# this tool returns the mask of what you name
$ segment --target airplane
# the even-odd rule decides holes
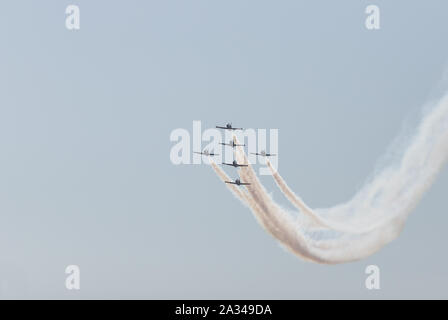
[[[246,167],[249,165],[242,164],[238,164],[236,160],[235,160],[231,163],[221,163],[224,165],[232,166],[236,168],[241,167]]]
[[[237,144],[232,140],[230,140],[229,143],[220,143],[221,145],[232,146],[230,147],[235,148],[237,146],[245,146],[245,144]]]
[[[246,185],[250,185],[250,183],[245,183],[240,181],[240,179],[236,179],[233,183],[233,181],[225,181],[225,183],[229,184],[233,184],[239,186]]]
[[[230,130],[243,130],[243,128],[236,128],[232,127],[232,124],[230,123],[228,123],[224,126],[217,126],[215,127],[219,129]]]
[[[202,151],[204,152],[194,152],[194,153],[207,156],[215,156],[220,154],[211,153],[207,150]]]
[[[267,153],[263,150],[259,153],[250,153],[258,156],[269,157],[276,156],[276,154],[273,154]]]

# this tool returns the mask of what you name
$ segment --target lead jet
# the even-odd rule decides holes
[[[207,156],[215,156],[220,155],[215,153],[211,153],[207,150],[205,150],[201,152],[195,152],[193,153]]]
[[[217,126],[215,127],[219,129],[230,130],[234,130],[232,131],[239,130],[243,130],[243,128],[236,128],[232,127],[232,124],[230,123],[228,123],[224,126]]]
[[[233,183],[233,181],[225,181],[225,183],[229,184],[233,184],[238,186],[249,185],[251,184],[249,183],[245,183],[240,181],[240,179],[236,179]]]
[[[273,154],[267,153],[263,150],[259,153],[250,153],[258,156],[268,157],[272,157],[277,155],[275,154]]]
[[[219,144],[229,146],[233,148],[234,148],[238,146],[240,146],[244,147],[246,145],[244,144],[237,144],[233,141],[235,140],[230,140],[229,143],[221,143]]]
[[[236,160],[235,160],[231,163],[221,163],[224,165],[232,166],[236,168],[241,167],[246,167],[249,165],[242,164],[238,164]]]

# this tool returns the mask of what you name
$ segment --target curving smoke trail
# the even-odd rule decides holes
[[[269,233],[275,237],[278,237],[281,230],[273,226],[271,222],[263,215],[260,209],[258,204],[254,201],[252,197],[249,196],[247,192],[244,191],[237,186],[232,184],[227,184],[227,186],[232,193],[240,200],[250,208],[251,208],[254,213],[255,217],[258,221]],[[221,179],[223,181],[230,181],[230,179],[224,171],[209,157],[209,162],[216,173]]]
[[[279,174],[272,166],[269,160],[267,158],[266,163],[271,171],[273,177],[279,188],[290,202],[302,213],[308,217],[314,225],[315,227],[319,227],[328,228],[337,231],[358,234],[369,232],[380,226],[385,221],[379,221],[374,224],[368,224],[364,226],[350,227],[350,225],[346,223],[345,224],[337,221],[331,221],[331,217],[323,217],[313,210],[306,205],[303,200],[292,191],[284,180]]]
[[[257,219],[269,233],[293,253],[307,260],[319,263],[335,264],[358,260],[373,254],[399,235],[409,214],[418,203],[424,193],[431,185],[448,158],[448,95],[442,99],[426,114],[398,163],[385,168],[375,176],[350,200],[345,203],[326,209],[310,209],[287,185],[281,176],[274,170],[269,161],[267,163],[278,186],[290,202],[300,211],[294,215],[280,207],[267,193],[249,162],[242,147],[237,147],[235,153],[237,162],[250,164],[240,169],[240,175],[243,180],[252,183],[244,191],[233,185],[229,188],[236,194],[238,198],[250,208]],[[224,182],[229,177],[212,162],[212,167]]]

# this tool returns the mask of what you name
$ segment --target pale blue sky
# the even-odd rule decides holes
[[[446,243],[448,173],[446,169],[410,217],[400,238],[365,261],[330,267],[306,263],[281,249],[206,166],[173,166],[169,159],[171,130],[179,127],[191,130],[192,120],[201,120],[204,128],[228,121],[246,127],[279,129],[280,171],[292,188],[314,207],[326,207],[349,199],[367,178],[394,138],[405,128],[415,124],[423,104],[448,89],[442,80],[448,56],[448,2],[435,0],[423,2],[395,1],[208,1],[204,0],[172,1],[7,1],[0,3],[0,298],[413,298],[447,298],[448,266]],[[374,292],[364,289],[364,269],[368,264],[380,265],[382,290]],[[77,264],[81,269],[81,291],[71,293],[64,288],[66,265]],[[79,4],[81,11],[81,31],[71,32],[65,28],[65,8],[69,4]],[[381,31],[365,30],[365,6],[374,3],[381,8]],[[288,206],[269,176],[261,178],[279,203]]]

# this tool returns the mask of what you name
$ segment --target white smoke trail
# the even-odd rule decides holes
[[[330,217],[325,218],[321,216],[315,211],[310,208],[305,204],[303,200],[292,191],[284,180],[276,170],[277,169],[273,168],[269,160],[267,158],[266,163],[271,171],[273,177],[279,188],[290,202],[302,213],[307,216],[316,227],[328,228],[336,231],[349,233],[358,234],[366,233],[372,231],[380,226],[387,221],[380,221],[374,224],[370,224],[366,226],[361,226],[351,227],[347,224],[335,221],[330,221]]]
[[[379,173],[348,202],[331,208],[312,210],[297,196],[289,188],[279,174],[273,176],[275,180],[288,199],[296,206],[303,215],[296,218],[278,206],[268,194],[258,179],[251,165],[241,169],[241,178],[251,183],[241,200],[249,206],[257,218],[269,232],[291,251],[305,259],[320,263],[342,263],[361,259],[372,254],[397,237],[403,228],[406,218],[432,183],[448,158],[448,96],[440,100],[436,106],[423,119],[416,133],[404,153],[398,165],[388,167]],[[248,163],[246,155],[241,147],[237,147],[236,153],[237,161],[241,163]]]
[[[224,171],[209,157],[209,162],[212,167],[216,173],[221,179],[223,181],[230,181],[230,179]],[[227,186],[232,193],[244,203],[245,203],[245,200],[246,196],[245,192],[240,189],[235,185],[231,184],[227,184]]]
[[[266,217],[260,209],[258,204],[245,192],[237,186],[233,184],[227,184],[227,186],[234,195],[242,202],[246,205],[255,213],[254,215],[257,220],[265,229],[267,231],[273,236],[277,238],[280,236],[281,230],[273,225]],[[230,181],[230,179],[227,175],[213,160],[209,159],[210,164],[216,173],[221,179],[223,181]]]
[[[333,264],[357,260],[366,257],[375,252],[386,243],[392,240],[395,235],[397,229],[401,229],[401,225],[397,223],[382,230],[382,232],[373,232],[362,236],[340,235],[336,238],[322,239],[314,239],[308,234],[307,227],[301,220],[295,219],[287,212],[279,207],[266,192],[255,173],[252,167],[250,166],[241,170],[241,177],[253,183],[247,188],[248,192],[259,206],[263,215],[267,217],[276,228],[280,230],[280,235],[276,237],[287,249],[305,259],[319,263]],[[247,163],[247,159],[243,149],[239,147],[236,154],[238,162]],[[253,211],[256,215],[260,213]]]

